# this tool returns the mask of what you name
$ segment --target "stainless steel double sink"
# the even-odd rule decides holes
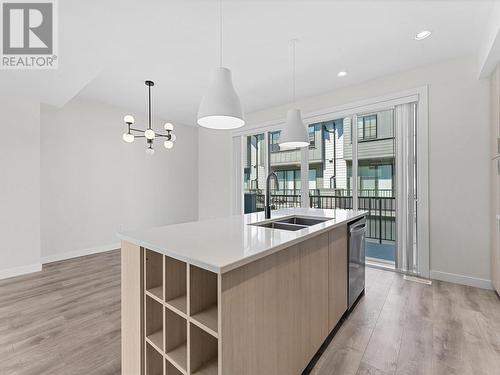
[[[321,218],[314,217],[293,215],[293,216],[278,218],[274,220],[270,220],[263,222],[252,223],[249,225],[252,225],[274,229],[286,230],[291,231],[295,231],[300,230],[332,219],[323,217]]]

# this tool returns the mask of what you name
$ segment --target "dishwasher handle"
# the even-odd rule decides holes
[[[361,224],[354,225],[350,227],[350,231],[351,235],[358,234],[362,233],[366,231],[366,224],[364,223],[359,223]]]

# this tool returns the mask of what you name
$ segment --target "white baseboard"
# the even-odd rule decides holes
[[[78,257],[109,251],[118,249],[121,247],[120,242],[104,245],[83,249],[61,253],[59,253],[42,257],[42,264],[45,264],[65,260]]]
[[[28,265],[15,267],[7,269],[1,270],[0,271],[0,280],[13,277],[41,271],[42,269],[42,264],[40,263],[36,263],[38,264],[34,264]]]
[[[492,287],[491,280],[471,277],[457,274],[449,273],[440,271],[430,270],[430,278],[433,279],[449,282],[470,286],[485,289],[493,289]]]

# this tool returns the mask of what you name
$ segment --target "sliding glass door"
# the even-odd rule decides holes
[[[353,209],[352,190],[352,174],[350,166],[352,166],[352,147],[350,138],[345,136],[350,133],[351,120],[350,116],[333,120],[321,122],[309,125],[310,142],[308,163],[309,185],[309,206],[313,208],[319,208],[332,209],[336,208],[349,209]]]
[[[263,211],[267,173],[274,172],[278,176],[279,187],[271,185],[271,209],[295,207],[306,207],[328,209],[361,209],[367,211],[367,243],[366,250],[367,262],[411,273],[418,273],[417,234],[417,202],[416,198],[417,170],[416,103],[405,103],[389,107],[354,113],[323,121],[309,122],[308,127],[310,146],[304,149],[281,150],[279,146],[280,129],[275,129],[243,137],[243,167],[244,213]]]
[[[349,136],[357,138],[357,162],[356,180],[357,186],[358,208],[368,211],[367,220],[367,234],[366,253],[367,261],[394,267],[396,262],[396,201],[395,188],[396,184],[395,167],[395,143],[394,120],[394,108],[358,114],[355,117],[355,126],[351,127],[354,133]]]

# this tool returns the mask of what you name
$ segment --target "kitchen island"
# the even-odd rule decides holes
[[[265,220],[263,212],[119,233],[122,242],[122,374],[167,375],[192,374],[256,375],[301,374],[329,334],[337,325],[347,310],[348,265],[347,240],[347,224],[365,216],[365,211],[342,210],[296,209],[275,210],[271,220]]]

